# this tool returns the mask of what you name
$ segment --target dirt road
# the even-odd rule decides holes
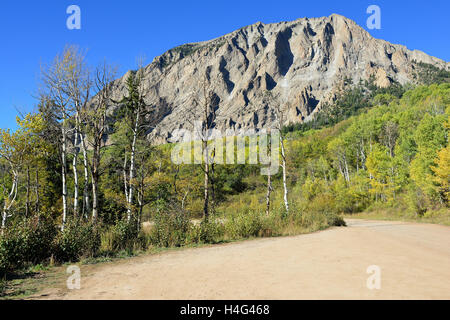
[[[450,227],[399,222],[348,220],[348,228],[335,228],[317,233],[293,237],[256,240],[210,247],[167,252],[159,255],[145,256],[119,262],[93,266],[82,267],[82,281],[80,290],[70,291],[63,289],[47,293],[46,299],[450,299]],[[375,264],[381,268],[381,290],[369,290],[366,285],[369,275],[366,268]]]

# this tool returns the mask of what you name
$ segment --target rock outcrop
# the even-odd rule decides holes
[[[154,128],[148,132],[148,138],[155,143],[163,143],[170,140],[173,130],[183,128],[190,130],[201,109],[196,110],[194,100],[202,95],[202,82],[206,75],[219,102],[217,112],[217,129],[224,131],[229,128],[241,129],[252,128],[257,129],[270,127],[275,120],[274,107],[280,107],[286,116],[286,123],[296,123],[310,120],[323,104],[333,98],[337,89],[345,79],[351,78],[355,84],[374,75],[378,86],[389,86],[394,80],[403,83],[413,81],[414,61],[427,63],[449,71],[450,64],[419,51],[412,51],[403,46],[376,39],[353,21],[339,15],[321,18],[305,18],[294,21],[271,24],[256,23],[211,41],[183,45],[169,51],[158,57],[144,69],[144,85],[146,92],[146,103],[155,110],[150,120]],[[119,100],[126,92],[126,75],[114,82],[114,99]]]

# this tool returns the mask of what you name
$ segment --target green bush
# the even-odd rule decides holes
[[[99,230],[95,225],[77,220],[73,220],[66,224],[64,231],[60,233],[56,240],[55,249],[55,257],[58,262],[74,262],[79,260],[84,257],[92,257],[97,255],[101,244],[101,240]]]
[[[414,186],[410,186],[406,194],[406,198],[405,201],[410,211],[414,213],[417,216],[424,216],[430,206],[430,202],[428,198],[422,190],[422,189]]]
[[[1,298],[4,294],[7,288],[7,283],[6,279],[5,279],[1,277],[0,278],[0,296]]]
[[[54,241],[58,233],[57,226],[53,222],[49,220],[41,219],[40,223],[34,222],[29,226],[27,236],[26,242],[27,242],[25,255],[26,261],[35,264],[39,264],[44,262],[52,256]]]
[[[27,243],[26,242],[26,229],[19,227],[14,227],[5,231],[5,233],[0,239],[0,274],[13,271],[24,267],[26,262],[25,255]]]
[[[225,233],[225,228],[223,224],[215,221],[209,221],[207,222],[203,221],[198,225],[192,225],[186,242],[189,243],[198,243],[196,244],[203,243],[214,244],[223,241]]]
[[[328,194],[321,194],[316,197],[310,201],[302,208],[301,213],[301,221],[302,225],[306,228],[321,229],[331,226],[345,226],[345,223],[342,217],[338,214],[338,210],[335,206],[336,202],[332,196]]]
[[[326,216],[328,226],[332,226],[345,227],[346,225],[346,223],[342,216],[338,215],[334,213],[327,213]]]
[[[240,239],[245,238],[254,237],[258,236],[264,227],[263,214],[255,211],[244,211],[230,216],[225,225],[226,234],[232,239]]]
[[[10,272],[24,267],[28,264],[36,264],[44,262],[51,257],[53,249],[53,243],[57,233],[57,229],[54,223],[45,219],[40,221],[21,221],[11,226],[5,231],[4,235],[0,237],[0,273]]]
[[[125,250],[129,252],[134,249],[139,237],[139,230],[137,222],[133,220],[129,222],[121,220],[112,229],[112,234],[111,245],[114,252]]]
[[[176,212],[162,212],[155,215],[154,221],[154,225],[150,236],[151,242],[153,245],[161,247],[179,247],[186,244],[186,239],[191,227],[191,224],[187,215],[181,211]]]
[[[320,211],[312,209],[308,209],[301,213],[301,224],[304,228],[312,230],[319,230],[327,228],[331,226],[346,226],[345,222],[341,216],[331,211]]]

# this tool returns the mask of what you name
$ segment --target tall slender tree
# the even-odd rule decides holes
[[[70,59],[70,67],[68,70],[67,93],[70,97],[72,106],[75,112],[74,118],[73,151],[73,155],[72,168],[74,176],[74,202],[73,207],[74,215],[77,216],[79,211],[79,190],[78,161],[80,150],[80,144],[83,151],[84,181],[85,179],[83,197],[83,210],[89,209],[89,193],[87,192],[88,174],[87,155],[85,145],[85,138],[83,122],[82,123],[81,115],[87,107],[90,98],[92,83],[90,76],[90,71],[85,61],[85,53],[80,50],[76,47],[69,47]]]
[[[100,168],[102,156],[102,151],[106,143],[105,137],[107,128],[107,111],[112,102],[111,98],[113,85],[113,81],[116,75],[116,68],[104,62],[96,70],[94,83],[95,85],[96,94],[91,103],[83,109],[82,118],[86,128],[87,134],[82,138],[83,142],[82,146],[85,162],[88,159],[86,141],[92,150],[92,158],[90,162],[90,167],[92,182],[92,218],[93,222],[97,222],[99,214],[99,182],[101,174]],[[88,179],[85,172],[85,180]],[[85,164],[85,168],[89,165]]]
[[[61,164],[62,193],[63,207],[61,229],[64,230],[67,221],[68,211],[67,169],[68,149],[68,140],[70,133],[74,131],[69,124],[75,111],[71,102],[70,88],[68,84],[73,67],[73,55],[74,49],[71,47],[66,47],[62,53],[57,55],[51,64],[46,66],[41,66],[41,74],[43,95],[47,96],[46,100],[50,100],[54,104],[53,115],[59,123],[60,128]]]
[[[133,209],[135,201],[135,190],[136,182],[135,182],[138,154],[145,140],[145,134],[150,127],[145,118],[149,113],[149,109],[145,102],[144,77],[144,71],[141,59],[138,63],[138,70],[130,73],[126,81],[127,89],[127,96],[123,97],[121,101],[117,102],[122,106],[119,111],[117,117],[121,118],[120,124],[123,128],[127,146],[125,146],[124,155],[123,173],[124,181],[124,188],[126,200],[127,212],[127,220],[129,223],[132,219]],[[129,158],[129,167],[128,165]]]

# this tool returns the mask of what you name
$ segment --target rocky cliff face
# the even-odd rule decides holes
[[[163,143],[169,140],[173,131],[182,128],[190,130],[195,119],[195,99],[202,95],[202,83],[206,74],[219,101],[217,112],[217,129],[224,131],[228,129],[268,128],[275,120],[274,106],[279,105],[286,116],[286,123],[308,122],[324,103],[332,99],[345,78],[350,78],[356,83],[373,75],[378,86],[388,86],[393,80],[403,83],[413,81],[414,61],[427,63],[448,70],[450,64],[419,51],[411,51],[403,46],[376,39],[354,22],[342,16],[333,15],[325,18],[299,19],[295,21],[272,24],[257,23],[210,41],[188,44],[172,49],[157,58],[144,69],[144,85],[146,92],[146,101],[155,111],[149,120],[154,128],[148,132],[148,138],[155,143]],[[115,82],[114,98],[118,100],[126,93],[126,75]]]

